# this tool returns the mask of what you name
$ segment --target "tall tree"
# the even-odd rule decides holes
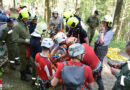
[[[79,14],[80,4],[80,0],[76,0],[76,3],[75,8],[76,14],[80,15]]]
[[[45,8],[44,19],[47,24],[49,23],[49,20],[51,16],[50,3],[49,4],[50,0],[45,0]]]
[[[16,4],[15,0],[13,0],[14,6],[14,10],[16,6],[15,2]]]
[[[0,0],[0,6],[3,7],[3,0]]]
[[[92,14],[94,14],[94,12],[96,9],[96,0],[93,0],[93,7]]]
[[[127,18],[127,16],[125,17],[127,7],[128,1],[129,0],[125,0],[125,2],[123,10],[123,14],[120,21],[121,21],[118,32],[117,33],[117,40],[119,40],[121,36],[122,25],[123,25],[125,18]]]
[[[115,36],[117,36],[117,33],[119,29],[120,17],[123,4],[123,0],[117,0],[116,5],[115,14],[114,15],[113,28],[114,28],[113,31],[115,32]]]

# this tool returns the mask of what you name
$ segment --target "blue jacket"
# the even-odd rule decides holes
[[[27,24],[28,25],[30,34],[33,32],[34,32],[35,29],[37,24],[34,24],[30,21],[28,21]]]
[[[0,14],[0,22],[7,22],[8,16],[7,18],[6,14]]]

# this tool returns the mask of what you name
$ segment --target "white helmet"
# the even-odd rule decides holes
[[[110,22],[112,23],[113,21],[112,17],[109,15],[105,15],[101,20],[101,21]]]
[[[30,17],[31,20],[36,19],[38,19],[38,16],[35,14],[31,14],[31,19]]]
[[[47,26],[46,23],[42,22],[41,22],[39,23],[38,23],[36,27],[35,32],[41,35],[43,32],[43,30],[47,30]]]
[[[58,14],[58,10],[56,9],[55,8],[52,12],[53,15],[54,13]]]
[[[50,38],[44,38],[42,41],[41,45],[42,47],[51,48],[53,45],[53,40]]]
[[[60,32],[56,34],[55,40],[59,43],[60,43],[66,40],[67,38],[66,34],[62,33],[64,32]]]
[[[70,56],[73,57],[75,57],[84,53],[85,52],[85,48],[81,45],[83,44],[77,43],[75,44],[74,44],[70,46],[69,47],[68,51]]]

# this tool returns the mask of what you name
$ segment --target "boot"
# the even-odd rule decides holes
[[[10,69],[15,70],[16,70],[15,61],[10,60],[9,65],[10,63]]]
[[[31,65],[27,65],[26,69],[26,73],[32,75],[32,66]]]
[[[10,65],[10,67],[12,70],[16,70],[16,66],[14,65]]]
[[[21,76],[21,80],[26,81],[30,81],[32,79],[30,78],[26,75],[25,71],[20,71]]]
[[[16,57],[15,60],[15,65],[20,65],[20,61],[19,57]]]

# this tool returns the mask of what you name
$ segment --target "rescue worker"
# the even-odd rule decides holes
[[[40,83],[41,89],[39,90],[48,90],[49,88],[49,84],[50,86],[49,82],[52,78],[53,73],[52,72],[52,67],[51,62],[48,57],[50,48],[54,45],[52,44],[54,44],[52,39],[50,38],[44,38],[42,41],[41,45],[42,49],[42,52],[38,53],[37,54],[35,58],[35,63],[38,76],[40,79]]]
[[[30,34],[33,33],[36,27],[38,18],[35,14],[31,14],[31,20],[30,20],[27,22],[29,29]]]
[[[22,3],[19,7],[18,11],[18,15],[22,9],[23,9],[28,7],[24,5]]]
[[[7,46],[8,53],[8,57],[10,65],[10,68],[14,70],[16,69],[15,60],[16,56],[17,58],[16,54],[17,50],[16,52],[16,43],[14,43],[12,38],[12,34],[14,30],[14,22],[15,18],[13,17],[11,17],[7,19],[7,27],[4,29],[3,30],[2,35],[0,39],[3,41],[5,41],[5,42]]]
[[[103,60],[106,55],[108,50],[108,46],[110,42],[111,41],[113,36],[112,27],[112,21],[113,21],[111,16],[109,15],[107,15],[103,17],[101,21],[102,21],[102,25],[103,25],[100,31],[100,34],[97,38],[95,42],[94,51],[96,55],[97,55],[99,59],[102,63],[103,65]],[[97,82],[99,86],[99,90],[104,90],[104,87],[101,74],[98,76]]]
[[[79,21],[80,25],[82,22],[81,18],[77,15],[72,13],[73,12],[68,11],[66,12],[64,12],[63,17],[66,21],[67,24],[68,19],[72,17],[76,17]],[[66,32],[69,32],[70,28],[66,25]]]
[[[85,49],[85,54],[84,52],[82,63],[83,63],[91,67],[93,74],[93,78],[94,76],[95,81],[97,81],[97,78],[101,71],[101,68],[102,64],[98,57],[96,55],[93,50],[88,44],[84,43],[82,44]]]
[[[89,44],[91,44],[91,42],[93,39],[95,32],[96,29],[99,25],[99,20],[97,16],[99,15],[98,11],[96,10],[92,16],[88,17],[88,18],[86,22],[88,25],[88,32],[89,40]]]
[[[89,44],[89,42],[88,37],[86,32],[79,23],[79,20],[77,18],[73,17],[71,18],[69,18],[67,22],[67,24],[71,29],[68,34],[68,37],[76,37],[79,43],[85,43]]]
[[[31,35],[30,43],[31,49],[31,55],[33,58],[34,60],[35,58],[35,57],[37,53],[42,51],[41,45],[41,41],[43,37],[44,38],[42,35],[47,29],[47,25],[45,23],[41,22],[39,23],[38,23],[35,30]]]
[[[52,16],[49,22],[48,29],[49,30],[51,30],[51,37],[57,34],[60,30],[64,30],[64,25],[63,18],[61,16],[60,17],[58,12],[55,8],[52,12]]]
[[[27,9],[23,9],[19,14],[19,18],[17,23],[16,24],[15,29],[14,27],[13,40],[14,42],[18,43],[19,50],[19,54],[21,62],[20,75],[21,73],[21,80],[27,81],[31,80],[27,75],[26,69],[28,64],[30,63],[30,46],[29,48],[30,42],[30,37],[29,30],[27,26],[27,21],[29,17],[29,15]]]
[[[43,37],[42,36],[44,30],[44,33],[47,29],[47,25],[45,23],[41,22],[39,23],[38,23],[35,30],[31,35],[30,44],[31,56],[33,60],[32,59],[31,64],[32,65],[28,66],[32,68],[32,84],[35,85],[36,78],[37,74],[36,76],[35,62],[34,62],[36,54],[42,51],[41,42],[41,41]]]
[[[111,68],[112,75],[113,74],[117,79],[114,86],[113,86],[112,90],[129,90],[130,88],[130,58],[127,62],[120,64],[114,64],[112,65],[115,67]],[[126,46],[126,52],[130,57],[130,41],[129,41]],[[116,69],[120,69],[120,73],[119,70]]]
[[[81,44],[77,43],[70,46],[68,50],[69,54],[72,57],[70,61],[64,62],[63,63],[60,63],[60,65],[58,66],[56,73],[55,73],[54,78],[51,80],[51,84],[52,86],[56,86],[61,78],[62,79],[62,84],[63,86],[62,86],[62,89],[64,89],[64,90],[72,90],[72,88],[71,87],[73,87],[74,88],[74,90],[77,90],[77,89],[75,89],[76,88],[78,87],[78,90],[80,90],[80,89],[82,90],[83,89],[84,90],[87,87],[91,89],[93,88],[93,81],[94,81],[91,68],[89,66],[84,66],[84,68],[83,68],[83,72],[80,72],[81,70],[78,70],[79,68],[82,69],[82,66],[83,64],[80,62],[82,60],[82,56],[84,54],[84,47]],[[66,71],[67,70],[67,71],[72,71],[67,73],[65,72],[66,74],[63,74],[64,70]],[[75,86],[75,83],[79,84],[77,87],[73,87],[73,85]],[[74,67],[78,66],[77,69],[74,68]],[[85,82],[87,83],[87,86],[85,86]],[[78,83],[81,82],[83,85],[80,84]],[[75,71],[78,70],[78,73]],[[73,68],[71,68],[71,66],[73,66]],[[84,79],[80,77],[84,77]],[[76,76],[76,79],[75,79],[75,76]],[[65,79],[65,77],[68,77]],[[71,69],[69,69],[70,67]],[[76,80],[78,78],[78,80]],[[69,87],[68,85],[70,85]],[[67,87],[66,84],[67,84]],[[66,67],[68,67],[66,68]],[[67,82],[69,82],[67,83]],[[83,86],[81,87],[81,86]],[[79,88],[80,87],[80,89]],[[81,89],[81,88],[83,88]],[[68,69],[67,68],[68,68]],[[66,69],[66,70],[65,70]],[[80,78],[80,79],[79,78]],[[83,80],[82,79],[83,79]],[[73,83],[72,83],[73,82]],[[84,84],[83,83],[84,83]],[[69,89],[68,88],[69,88]],[[71,89],[70,88],[71,88]]]

